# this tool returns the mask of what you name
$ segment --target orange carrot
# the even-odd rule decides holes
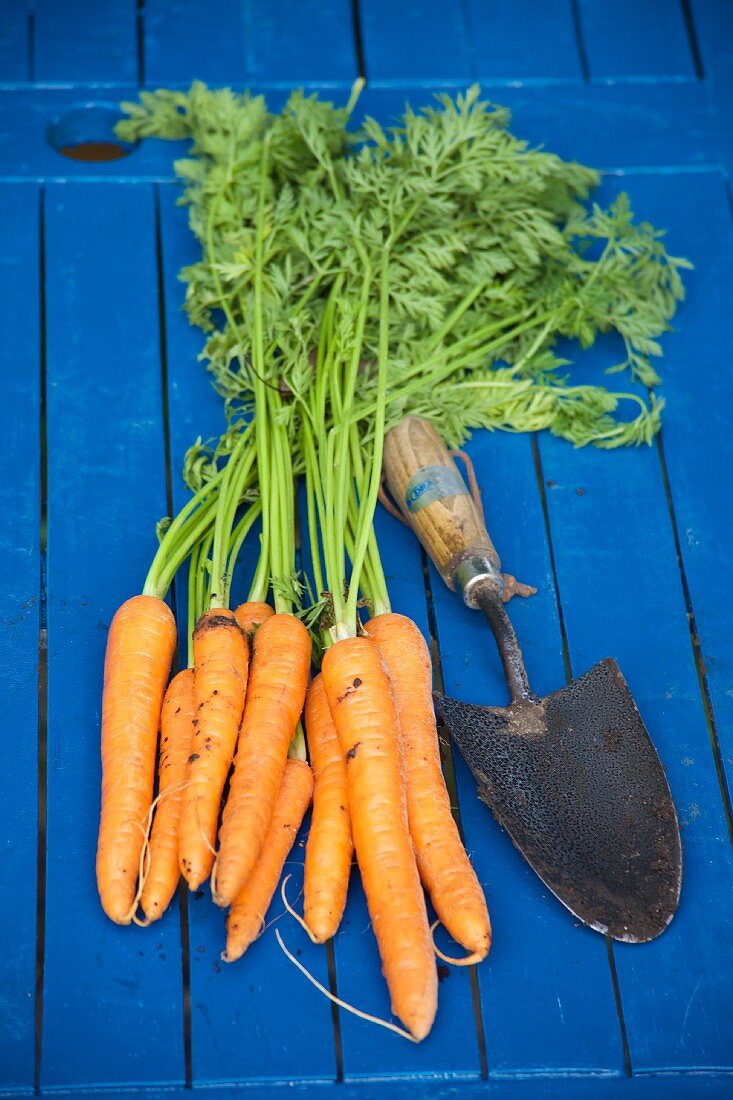
[[[175,892],[180,876],[178,857],[178,830],[184,783],[193,735],[195,714],[193,669],[188,668],[179,672],[170,683],[162,705],[159,763],[158,768],[159,780],[158,795],[148,851],[148,862],[140,902],[142,910],[149,921],[159,919],[167,908]]]
[[[224,961],[231,962],[241,957],[262,931],[267,911],[277,886],[286,859],[291,850],[301,823],[310,802],[313,789],[313,775],[307,763],[290,758],[286,763],[281,785],[260,856],[244,887],[235,899],[227,919],[227,946],[221,957]]]
[[[214,850],[221,798],[231,764],[243,711],[248,669],[248,649],[246,640],[231,611],[218,607],[203,614],[197,625],[193,636],[195,717],[194,732],[183,794],[179,833],[179,862],[181,870],[191,889],[195,890],[209,876],[214,860]]]
[[[102,768],[102,801],[96,867],[98,890],[104,911],[115,923],[126,924],[130,922],[135,904],[139,867],[145,836],[145,821],[152,799],[155,769],[155,756],[162,701],[176,643],[176,630],[173,616],[167,605],[155,596],[139,595],[128,600],[116,611],[110,627],[105,655],[101,742]]]
[[[311,642],[307,629],[295,616],[283,613],[268,617],[254,634],[254,650],[245,710],[238,742],[233,774],[220,830],[220,844],[212,880],[212,894],[217,905],[231,905],[252,872],[262,847],[281,783],[288,752],[304,703],[311,661]]]
[[[305,715],[308,749],[314,777],[314,806],[306,849],[304,877],[304,917],[307,928],[315,942],[322,943],[331,938],[338,928],[345,907],[353,850],[347,791],[346,765],[327,700],[322,678],[319,674],[310,684],[306,698]]]
[[[366,636],[338,641],[325,653],[321,675],[346,764],[348,796],[354,842],[372,923],[392,1001],[392,1009],[417,1040],[423,1039],[431,1028],[437,1008],[437,970],[424,900],[408,826],[404,773],[397,718],[390,681],[375,644]]]
[[[479,960],[487,955],[491,941],[491,927],[485,897],[462,843],[453,815],[441,767],[439,745],[432,696],[432,672],[429,650],[421,632],[408,617],[387,612],[372,619],[367,624],[368,635],[374,640],[390,676],[399,722],[406,767],[408,817],[421,879],[430,896],[434,909],[451,936]]]
[[[245,634],[249,635],[267,619],[275,614],[274,609],[266,603],[255,601],[248,601],[238,606],[235,610],[235,617],[240,627]]]

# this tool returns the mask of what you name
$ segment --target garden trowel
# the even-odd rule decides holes
[[[498,646],[511,696],[508,707],[470,705],[436,693],[437,708],[477,782],[479,794],[544,883],[583,923],[618,940],[643,943],[664,931],[678,906],[682,867],[678,821],[665,773],[626,683],[614,659],[606,658],[558,691],[539,699],[531,690],[517,638],[504,605],[515,579],[505,578],[479,508],[439,435],[429,422],[410,415],[388,433],[385,441],[384,472],[390,492],[449,587],[462,593],[466,605],[484,612]]]

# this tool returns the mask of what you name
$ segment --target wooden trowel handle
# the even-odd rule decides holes
[[[450,589],[460,589],[468,606],[476,606],[471,593],[480,581],[484,590],[488,587],[501,597],[504,587],[499,557],[488,534],[482,517],[454,461],[437,431],[428,421],[412,415],[405,418],[388,432],[385,440],[383,466],[387,486],[406,520],[415,532]]]

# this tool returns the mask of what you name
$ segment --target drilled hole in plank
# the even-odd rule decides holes
[[[118,107],[108,104],[90,102],[76,105],[70,108],[52,122],[47,129],[46,136],[49,143],[59,154],[70,159],[91,163],[103,163],[121,159],[130,155],[139,144],[121,141],[115,134],[114,127],[123,117]]]

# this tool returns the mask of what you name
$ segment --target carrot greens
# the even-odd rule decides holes
[[[294,567],[295,481],[304,474],[309,523],[309,546],[316,602],[328,591],[335,634],[354,632],[360,588],[366,586],[380,606],[388,606],[372,528],[384,432],[410,412],[431,420],[454,447],[476,428],[551,432],[576,444],[609,448],[650,442],[660,425],[663,402],[656,394],[659,341],[683,295],[681,272],[688,262],[666,253],[659,230],[633,218],[626,194],[605,209],[585,201],[601,179],[595,170],[530,146],[510,133],[508,111],[480,100],[477,86],[416,112],[409,108],[389,130],[370,118],[352,126],[359,85],[344,109],[295,91],[278,114],[269,112],[263,97],[207,88],[197,81],[188,91],[144,92],[117,129],[127,141],[149,136],[191,140],[190,154],[176,163],[192,230],[201,244],[201,258],[183,271],[188,317],[208,334],[202,355],[225,402],[231,425],[213,449],[196,444],[186,460],[187,481],[211,514],[213,494],[225,481],[232,498],[217,510],[217,531],[231,531],[242,488],[251,474],[259,483],[262,525],[261,552],[250,596],[263,601],[271,588],[278,611],[299,605],[302,584]],[[572,381],[557,342],[573,340],[583,349],[611,330],[618,334],[625,353],[610,373],[627,370],[636,384],[619,390]],[[237,450],[240,425],[252,420],[252,469],[221,475],[219,459]],[[214,539],[214,594],[228,582],[235,559],[226,538]],[[192,519],[182,518],[169,543],[184,553],[199,536]],[[152,584],[164,566],[167,550],[157,563]]]
[[[255,388],[252,269],[258,256],[257,211],[264,199],[264,221],[259,253],[263,274],[260,290],[267,335],[262,351],[273,360],[272,385],[285,378],[294,402],[300,402],[309,387],[321,320],[336,282],[353,303],[361,299],[365,255],[376,271],[381,250],[389,239],[391,332],[386,383],[388,427],[410,411],[439,421],[450,442],[457,444],[474,427],[532,430],[543,427],[579,445],[617,446],[650,441],[659,426],[662,401],[594,386],[569,386],[555,348],[559,338],[573,338],[586,347],[601,333],[617,330],[626,348],[622,367],[647,386],[659,381],[651,361],[660,355],[658,341],[683,293],[680,272],[687,262],[666,254],[658,230],[633,220],[626,195],[605,209],[583,203],[600,178],[593,170],[532,147],[510,134],[508,112],[479,101],[477,87],[416,113],[408,108],[398,125],[387,131],[371,118],[351,132],[348,128],[354,99],[342,110],[296,91],[278,116],[268,113],[263,98],[193,85],[189,92],[146,92],[119,129],[127,141],[149,135],[193,139],[191,156],[177,163],[192,226],[205,251],[201,261],[184,270],[189,317],[210,334],[204,352],[216,384],[230,404],[249,404]],[[353,394],[357,418],[376,401],[380,303],[379,279],[371,279],[364,328],[364,362]],[[304,445],[298,445],[293,468],[300,473]]]

